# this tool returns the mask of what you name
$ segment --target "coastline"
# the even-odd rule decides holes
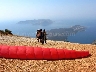
[[[3,36],[5,35],[1,36],[0,37],[0,44],[3,45],[8,45],[23,46],[33,46],[49,48],[53,47],[54,48],[58,48],[62,49],[63,48],[75,50],[88,50],[91,54],[93,56],[91,56],[87,58],[78,59],[72,60],[60,60],[54,61],[38,60],[40,61],[36,60],[24,60],[12,59],[8,59],[0,58],[0,63],[1,63],[0,67],[4,69],[2,71],[6,70],[4,71],[9,72],[7,71],[12,72],[10,71],[14,72],[12,71],[16,72],[20,72],[18,71],[25,72],[23,71],[28,72],[28,71],[33,72],[42,72],[40,71],[47,72],[65,72],[63,71],[68,72],[76,72],[74,71],[78,72],[82,70],[82,71],[87,72],[95,72],[96,70],[96,45],[88,44],[71,43],[70,42],[58,41],[47,40],[47,44],[42,45],[41,43],[38,43],[36,38],[33,38],[21,36],[16,35],[10,36],[11,35]]]

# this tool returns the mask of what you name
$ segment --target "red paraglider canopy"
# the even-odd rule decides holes
[[[39,60],[51,60],[66,59],[73,59],[85,57],[89,56],[89,51],[81,51],[71,50],[63,49],[49,48],[34,47],[24,46],[14,46],[0,45],[0,57],[8,58],[17,59],[24,59]]]

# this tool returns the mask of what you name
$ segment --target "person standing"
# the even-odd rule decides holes
[[[36,33],[36,37],[38,41],[39,42],[40,30],[38,29]]]
[[[45,28],[43,31],[43,40],[45,44],[47,39],[46,36],[47,35],[45,30]]]
[[[43,44],[43,33],[41,28],[40,31],[40,37],[39,38],[41,43]]]

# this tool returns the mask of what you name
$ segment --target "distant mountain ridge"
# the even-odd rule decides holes
[[[33,19],[35,20],[28,20],[24,21],[20,21],[16,24],[26,24],[39,25],[46,25],[44,26],[49,25],[53,23],[53,21],[49,19],[37,19],[39,20]]]

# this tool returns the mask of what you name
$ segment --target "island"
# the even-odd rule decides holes
[[[39,20],[33,19],[35,20],[28,20],[24,21],[20,21],[16,24],[28,24],[37,25],[41,25],[46,26],[51,24],[55,21],[53,21],[49,19],[37,19]]]
[[[86,27],[78,25],[74,25],[76,26],[72,26],[69,28],[64,28],[54,29],[48,30],[46,31],[48,35],[47,36],[49,40],[53,40],[62,41],[67,41],[68,37],[69,36],[73,36],[77,33],[80,32],[85,31]]]

